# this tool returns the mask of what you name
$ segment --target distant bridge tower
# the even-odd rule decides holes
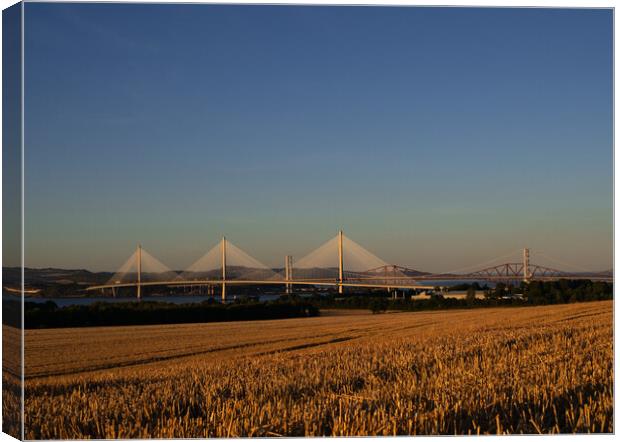
[[[524,248],[523,251],[523,281],[527,283],[530,281],[530,277],[531,277],[529,269],[529,248]]]
[[[288,283],[288,281],[291,281],[293,277],[293,258],[290,254],[285,257],[285,280],[287,281],[286,288],[286,294],[291,294],[292,292],[292,284]]]
[[[222,285],[221,298],[222,302],[225,302],[226,296],[226,244],[226,240],[225,235],[222,239],[221,245],[222,261]]]
[[[338,242],[339,264],[339,278],[338,293],[341,294],[343,293],[343,285],[342,287],[343,279],[343,234],[342,230],[340,230],[338,236]]]
[[[137,298],[139,302],[141,299],[141,246],[140,243],[137,247],[136,255],[137,259]]]

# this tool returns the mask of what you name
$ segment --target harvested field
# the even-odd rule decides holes
[[[21,356],[21,346],[22,330],[17,328],[3,324],[2,333],[2,345],[3,345],[2,358],[2,431],[18,439],[21,437],[21,420],[22,412],[21,407],[22,401]]]
[[[613,364],[612,301],[555,306],[441,311],[409,313],[327,315],[323,317],[269,321],[153,326],[26,330],[26,439],[86,438],[275,436],[518,433],[613,432]]]

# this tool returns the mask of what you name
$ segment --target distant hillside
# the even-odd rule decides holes
[[[25,286],[46,286],[52,284],[64,284],[91,285],[100,283],[104,283],[112,277],[113,273],[109,272],[93,272],[83,269],[68,269],[46,268],[39,269],[31,268],[25,268],[24,272]],[[21,269],[18,267],[3,267],[3,286],[10,286],[19,285],[21,281]]]

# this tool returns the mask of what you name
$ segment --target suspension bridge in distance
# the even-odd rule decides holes
[[[143,287],[161,286],[176,287],[207,286],[209,293],[213,294],[216,287],[220,288],[222,301],[226,301],[226,287],[242,285],[284,285],[287,293],[291,293],[294,286],[336,287],[341,295],[346,288],[430,290],[437,286],[437,282],[448,281],[481,281],[510,283],[567,279],[589,279],[595,281],[613,281],[612,270],[596,272],[587,271],[573,272],[559,270],[530,262],[530,249],[523,248],[520,262],[505,262],[468,271],[456,271],[440,273],[428,273],[407,267],[387,263],[346,236],[340,231],[337,235],[298,261],[294,261],[292,256],[286,255],[284,268],[269,268],[224,238],[183,272],[171,270],[139,245],[135,251],[106,284],[89,286],[86,291],[111,291],[114,297],[119,288],[135,288],[137,298],[141,300]]]

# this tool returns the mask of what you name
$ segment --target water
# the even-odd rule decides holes
[[[482,280],[428,280],[423,280],[417,281],[422,285],[429,285],[436,286],[447,287],[464,284],[469,284],[478,283],[481,288],[486,285],[491,288],[495,287],[495,282],[493,282]]]

